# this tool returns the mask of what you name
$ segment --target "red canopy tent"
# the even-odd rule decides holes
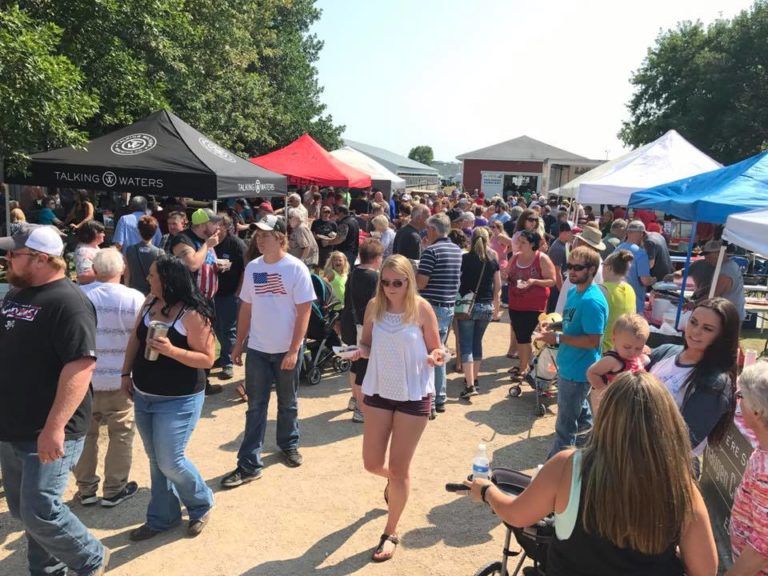
[[[305,134],[285,147],[261,156],[250,158],[249,161],[266,169],[288,176],[289,183],[294,185],[313,184],[324,186],[335,186],[355,188],[365,188],[371,186],[371,180],[370,176],[337,159],[324,149],[309,134]]]

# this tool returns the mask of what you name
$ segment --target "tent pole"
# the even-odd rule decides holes
[[[695,240],[696,234],[697,223],[693,222],[690,239],[688,244],[686,260],[683,275],[678,306],[675,323],[675,329],[677,330],[680,323],[685,296],[685,291],[687,284],[687,280],[688,278],[693,245]]]
[[[714,271],[708,296],[711,300],[715,295],[716,285],[720,274],[723,261],[726,249],[726,245],[721,245],[716,266]]]

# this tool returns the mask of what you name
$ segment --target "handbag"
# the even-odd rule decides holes
[[[454,309],[454,319],[461,321],[462,320],[470,320],[471,318],[475,303],[477,293],[484,274],[487,261],[486,259],[482,264],[481,272],[478,279],[476,288],[474,292],[469,292],[463,296],[457,295],[457,297]]]

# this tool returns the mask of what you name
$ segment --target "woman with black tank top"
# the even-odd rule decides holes
[[[213,504],[213,495],[195,466],[186,458],[185,449],[202,410],[206,378],[205,370],[211,367],[214,361],[213,312],[197,288],[187,267],[178,257],[163,255],[151,265],[148,276],[150,294],[137,320],[136,327],[128,343],[122,373],[122,389],[134,399],[136,424],[150,461],[151,495],[145,524],[130,533],[130,539],[136,541],[145,540],[173,527],[181,522],[181,503],[185,504],[190,519],[187,532],[190,537],[198,536],[206,524]],[[170,325],[168,335],[147,340],[150,321],[159,321]],[[160,355],[153,361],[145,359],[145,348],[147,344]]]
[[[616,378],[603,397],[590,439],[584,450],[562,450],[547,462],[522,494],[516,497],[504,493],[487,480],[479,479],[466,483],[471,489],[473,500],[487,502],[507,524],[518,527],[531,526],[554,511],[556,537],[550,546],[546,562],[546,576],[683,576],[713,576],[717,573],[718,557],[706,507],[692,476],[689,456],[691,448],[687,428],[674,400],[665,387],[650,373],[626,373]]]

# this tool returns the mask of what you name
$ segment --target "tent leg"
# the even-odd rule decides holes
[[[708,296],[710,299],[714,297],[716,288],[717,281],[719,277],[726,249],[725,245],[722,245],[720,249],[717,262],[714,273],[712,279],[710,288]]]
[[[675,329],[677,330],[680,323],[680,319],[682,314],[682,310],[685,298],[685,290],[687,285],[687,281],[689,273],[690,263],[694,241],[696,236],[697,223],[693,222],[690,239],[689,240],[686,259],[683,276],[678,306],[675,323]]]

